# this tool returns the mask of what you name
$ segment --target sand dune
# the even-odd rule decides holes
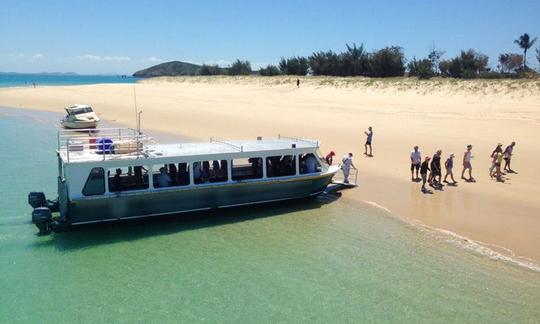
[[[279,133],[321,139],[323,152],[335,150],[339,157],[349,151],[355,153],[355,163],[360,169],[359,188],[345,192],[346,197],[374,202],[389,209],[392,213],[493,245],[511,249],[516,254],[540,260],[540,169],[537,164],[540,159],[540,80],[483,80],[461,81],[442,79],[430,80],[302,77],[300,89],[295,86],[296,77],[185,77],[181,78],[160,78],[147,80],[135,85],[138,105],[143,110],[142,125],[146,131],[159,130],[202,140],[215,136],[234,139],[275,136]],[[101,85],[0,89],[0,106],[62,111],[62,107],[74,103],[92,104],[103,118],[134,126],[133,85],[110,84]],[[457,179],[461,170],[461,155],[469,142],[474,146],[473,170],[478,183],[459,182],[458,187],[448,187],[431,195],[421,195],[419,185],[410,181],[409,154],[413,145],[419,145],[423,155],[432,155],[437,148],[443,149],[443,157],[455,151]],[[497,183],[488,177],[489,157],[497,142],[507,143],[517,141],[513,166],[520,174],[509,175],[506,183]],[[374,158],[363,157],[364,131],[369,125],[374,127]]]

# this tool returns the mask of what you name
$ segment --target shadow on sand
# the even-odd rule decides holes
[[[258,205],[221,209],[204,212],[199,212],[152,217],[134,220],[122,220],[114,222],[75,226],[62,232],[53,232],[50,237],[36,240],[34,245],[38,248],[48,248],[52,246],[61,251],[70,251],[107,244],[111,244],[119,242],[132,241],[154,236],[166,235],[203,228],[254,220],[300,211],[319,209],[324,205],[337,200],[341,194],[337,193],[322,194],[314,198],[308,198],[283,202],[270,203]]]

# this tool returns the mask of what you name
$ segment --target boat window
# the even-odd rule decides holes
[[[251,158],[247,159],[236,159],[232,160],[232,180],[242,180],[262,178],[263,173],[262,158]]]
[[[296,157],[293,155],[286,155],[282,156],[272,156],[266,158],[267,172],[267,177],[271,177],[290,176],[296,174],[296,165],[295,161]]]
[[[211,161],[198,161],[193,163],[193,168],[194,180],[195,184],[211,183],[226,182],[228,179],[228,173],[227,160],[213,160]]]
[[[319,161],[315,156],[314,154],[310,153],[306,154],[300,154],[299,160],[300,164],[300,174],[305,174],[316,173],[321,171],[321,165]]]
[[[99,167],[92,169],[87,179],[84,187],[82,193],[86,196],[97,195],[101,195],[105,193],[105,186],[104,169]]]
[[[133,190],[148,189],[149,185],[148,178],[148,170],[142,166],[131,166],[127,167],[108,169],[109,192],[128,191]]]
[[[152,166],[152,177],[154,188],[175,187],[180,186],[184,186],[189,185],[190,181],[189,176],[189,166],[185,163],[167,163],[169,164],[157,165]]]

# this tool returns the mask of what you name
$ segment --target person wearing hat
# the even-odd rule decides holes
[[[428,156],[426,156],[424,162],[423,161],[420,167],[420,173],[422,180],[422,184],[421,191],[424,192],[426,191],[425,185],[427,180],[427,172],[430,171],[429,164],[431,158]]]
[[[325,159],[328,165],[332,165],[333,161],[333,157],[335,156],[335,152],[334,151],[330,151],[330,153],[326,155]]]
[[[467,145],[467,149],[464,154],[463,159],[463,168],[461,178],[467,180],[465,181],[474,182],[475,180],[472,176],[472,168],[471,159],[473,158],[472,153],[472,145],[468,144],[470,145]],[[464,174],[467,169],[469,173],[469,179],[465,178]]]
[[[449,156],[447,160],[445,162],[446,173],[444,178],[444,182],[447,183],[448,183],[447,178],[449,176],[451,177],[452,183],[452,184],[456,184],[457,183],[454,178],[453,175],[453,160],[455,156],[456,155],[452,152]]]

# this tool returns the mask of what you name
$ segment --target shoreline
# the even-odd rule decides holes
[[[143,112],[142,129],[186,136],[197,141],[220,133],[231,139],[260,136],[275,136],[278,132],[322,139],[322,154],[331,149],[338,151],[337,161],[348,149],[355,153],[355,163],[359,168],[359,188],[344,193],[345,197],[364,202],[374,202],[389,209],[392,214],[467,238],[474,242],[483,242],[490,247],[503,246],[519,258],[539,260],[540,253],[535,247],[540,245],[540,220],[536,215],[540,207],[537,197],[540,193],[540,186],[533,181],[537,173],[532,156],[540,156],[533,139],[538,132],[539,103],[527,95],[512,94],[511,99],[501,94],[502,100],[491,100],[487,103],[458,95],[448,94],[451,103],[436,103],[432,95],[373,93],[369,90],[359,90],[361,96],[347,89],[304,87],[296,89],[286,86],[211,85],[194,83],[156,83],[145,81],[137,84],[137,99]],[[121,84],[83,86],[53,86],[46,88],[0,90],[0,106],[11,106],[5,103],[16,103],[15,109],[36,106],[37,110],[60,111],[63,106],[59,104],[65,94],[94,105],[106,120],[129,126],[133,108],[133,94]],[[420,194],[418,184],[407,181],[408,167],[408,153],[413,144],[420,144],[421,151],[429,153],[441,146],[444,158],[451,149],[459,157],[468,140],[475,143],[474,175],[479,181],[475,184],[460,182],[458,188],[448,188],[429,197]],[[520,172],[505,184],[492,183],[487,177],[490,149],[499,141],[506,141],[517,140],[515,168]],[[362,129],[374,125],[374,159],[363,158]],[[431,133],[438,128],[432,123],[449,125],[439,134]],[[461,122],[459,132],[454,133],[448,123]],[[514,110],[510,111],[504,106],[509,102],[514,102]],[[516,133],[513,138],[500,139],[508,133]],[[31,90],[39,90],[37,95],[29,97]],[[430,103],[440,109],[428,108]],[[454,119],[448,117],[448,111],[454,115]],[[476,132],[485,136],[476,138]],[[414,138],[426,139],[414,142]],[[500,137],[496,134],[503,129]],[[94,100],[97,93],[99,100]]]

